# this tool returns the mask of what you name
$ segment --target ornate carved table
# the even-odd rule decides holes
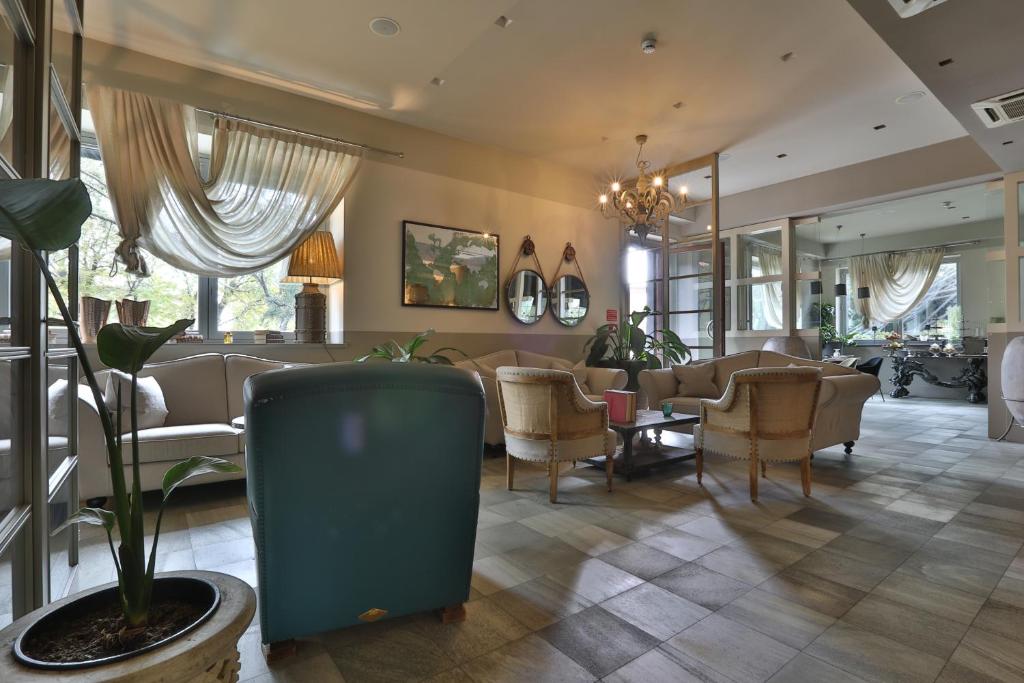
[[[986,403],[987,376],[985,368],[988,356],[984,354],[969,354],[950,356],[939,356],[929,355],[913,356],[896,354],[891,357],[893,375],[889,381],[895,386],[889,395],[894,398],[902,398],[911,394],[908,388],[915,376],[932,385],[954,389],[967,388],[966,401],[973,403]],[[955,359],[966,361],[966,366],[957,374],[947,380],[942,380],[926,365]]]

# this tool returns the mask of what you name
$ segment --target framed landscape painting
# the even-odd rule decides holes
[[[499,252],[498,237],[487,233],[411,221],[403,221],[403,276],[402,305],[487,310],[498,310],[498,280]]]

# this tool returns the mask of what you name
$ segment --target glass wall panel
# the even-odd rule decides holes
[[[72,90],[74,33],[77,29],[71,18],[70,10],[67,3],[74,0],[53,0],[53,22],[51,60],[66,98],[70,102]]]
[[[13,430],[15,417],[14,408],[17,396],[15,376],[24,361],[0,361],[0,520],[4,519],[15,506],[23,502],[23,486],[24,458]]]
[[[49,535],[50,589],[50,600],[58,600],[65,596],[71,579],[72,569],[70,551],[73,541],[73,535],[78,533],[77,525],[73,525],[54,535]],[[71,482],[69,477],[51,498],[48,506],[49,514],[49,530],[51,534],[57,528],[69,517],[73,510],[73,502],[71,498]]]
[[[16,47],[16,36],[3,11],[0,11],[0,153],[10,165],[13,155],[14,81],[14,58]]]
[[[669,281],[671,308],[672,312],[679,311],[711,310],[712,306],[712,280],[711,273],[699,276],[674,279]]]
[[[782,236],[781,229],[771,229],[752,234],[743,234],[738,236],[739,264],[738,277],[745,278],[778,275],[782,275],[782,255],[781,242]]]
[[[50,358],[47,364],[47,422],[48,428],[47,477],[52,476],[70,454],[69,445],[69,431],[72,412],[76,407],[72,403],[73,393],[68,381],[73,375],[70,369],[75,365],[72,358]]]
[[[988,323],[1006,323],[1006,263],[1004,259],[990,261],[987,263],[988,285]]]
[[[813,284],[820,281],[810,280],[796,280],[796,285],[797,329],[813,329],[818,327],[820,323],[820,306],[822,302],[822,294],[812,294]]]
[[[776,330],[781,329],[783,324],[782,291],[781,281],[761,284],[737,285],[738,307],[738,330]]]
[[[0,555],[0,628],[6,627],[13,622],[17,611],[24,611],[25,607],[21,602],[24,598],[25,592],[24,587],[19,579],[18,569],[24,565],[24,552],[26,527],[23,528]]]
[[[711,347],[712,341],[709,331],[709,325],[711,321],[711,311],[706,312],[678,314],[670,314],[669,319],[670,329],[678,335],[684,343],[691,347],[691,352],[697,357],[697,351],[692,347]]]

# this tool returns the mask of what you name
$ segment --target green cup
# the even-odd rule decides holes
[[[661,406],[662,412],[664,417],[668,418],[672,415],[674,407],[672,403],[668,402],[664,402]]]

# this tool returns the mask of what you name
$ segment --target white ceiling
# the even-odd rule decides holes
[[[1003,198],[1002,181],[982,183],[880,203],[865,207],[830,213],[822,216],[820,222],[798,226],[797,233],[801,238],[826,243],[846,242],[860,239],[860,233],[865,233],[867,239],[954,225],[965,225],[965,237],[971,223],[1003,218]],[[947,208],[945,202],[950,202],[951,208]]]
[[[659,165],[718,151],[730,153],[722,165],[722,190],[725,195],[964,136],[963,127],[930,94],[907,104],[894,103],[901,94],[928,90],[845,1],[833,0],[635,0],[290,0],[175,0],[89,0],[85,21],[87,36],[172,60],[334,101],[380,116],[579,167],[600,176],[632,174],[636,132],[649,133],[649,158]],[[370,32],[368,22],[376,16],[391,16],[403,27],[396,37],[381,37]],[[659,38],[655,55],[642,55],[639,41],[650,31]],[[504,30],[493,23],[503,14],[513,21]],[[429,84],[436,77],[446,80],[440,87]]]

